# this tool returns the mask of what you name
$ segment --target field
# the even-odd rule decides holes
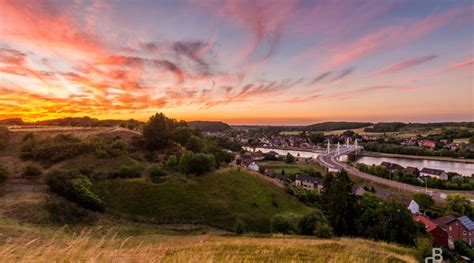
[[[307,213],[309,209],[294,197],[288,194],[284,190],[262,178],[253,174],[235,169],[225,169],[204,176],[194,177],[172,176],[162,183],[158,184],[149,183],[143,179],[117,180],[100,181],[95,186],[95,190],[108,207],[110,212],[123,217],[141,221],[160,223],[202,223],[230,230],[234,230],[238,221],[242,222],[246,230],[268,232],[270,220],[272,216],[279,213],[290,212],[301,214]]]
[[[113,228],[96,227],[92,228],[71,230],[21,224],[0,218],[0,257],[2,262],[104,262],[241,262],[257,262],[268,261],[271,257],[273,262],[299,262],[303,261],[320,262],[416,262],[416,251],[406,248],[381,242],[376,242],[359,239],[343,238],[327,240],[292,236],[246,236],[224,235],[218,232],[194,232],[184,233],[169,230],[165,233],[160,229],[135,225],[125,224],[117,225]],[[113,231],[121,229],[134,230],[127,233]]]

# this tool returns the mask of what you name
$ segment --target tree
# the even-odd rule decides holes
[[[326,175],[323,182],[324,190],[321,195],[321,201],[322,207],[327,216],[328,219],[334,229],[334,233],[338,236],[352,234],[355,232],[353,222],[353,220],[356,215],[356,198],[351,189],[353,184],[348,175],[344,170],[335,175],[331,174]]]
[[[151,150],[155,150],[163,148],[168,145],[171,137],[170,129],[175,121],[168,118],[162,113],[158,113],[151,117],[150,117],[149,121],[144,125],[143,130],[143,136],[147,149]]]
[[[300,219],[298,215],[291,213],[287,213],[285,214],[278,214],[273,217],[271,221],[271,228],[272,232],[277,233],[290,234],[294,234],[298,233],[298,225],[299,219]]]
[[[464,196],[460,194],[451,194],[453,195],[448,195],[446,199],[446,207],[447,213],[457,216],[465,215],[471,218],[473,217],[473,208],[471,202]]]
[[[325,238],[333,236],[333,230],[329,224],[327,219],[324,215],[319,209],[315,209],[314,211],[304,216],[299,220],[298,225],[298,233],[304,235],[313,235]]]
[[[469,139],[469,143],[474,143],[474,136],[473,136]]]
[[[395,242],[403,244],[412,245],[415,243],[415,239],[421,233],[413,220],[409,211],[403,203],[392,201],[385,201],[367,192],[360,201],[358,209],[360,214],[355,218],[355,223],[358,235],[368,238],[378,240],[383,240],[389,242]]]
[[[412,195],[412,199],[422,208],[425,209],[429,208],[434,205],[434,201],[432,197],[430,195],[423,193],[416,193]]]
[[[296,161],[294,156],[289,153],[288,153],[285,158],[285,162],[289,164],[295,163],[295,161]]]
[[[355,134],[355,132],[351,130],[347,130],[345,131],[344,131],[342,135],[346,136],[347,137],[353,137]]]
[[[198,175],[214,170],[216,166],[216,164],[214,156],[210,154],[198,153],[194,153],[190,151],[185,151],[181,157],[179,162],[179,166],[181,171],[186,174],[194,174]]]
[[[189,151],[191,151],[197,153],[204,152],[205,145],[203,141],[200,137],[196,136],[192,135],[194,136],[191,136],[185,146],[185,148]]]
[[[324,133],[320,132],[316,133],[311,133],[309,137],[310,141],[315,144],[319,144],[324,142],[325,140]]]

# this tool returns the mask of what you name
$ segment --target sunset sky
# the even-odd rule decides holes
[[[0,118],[20,117],[29,121],[70,116],[145,120],[155,112],[162,112],[173,118],[189,120],[222,120],[232,124],[304,124],[332,120],[377,121],[474,121],[474,6],[472,1],[379,1],[290,1],[200,1],[76,0],[52,1],[0,0]]]

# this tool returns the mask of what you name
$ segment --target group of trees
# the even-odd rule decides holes
[[[393,171],[388,170],[386,167],[379,165],[368,165],[361,163],[356,163],[355,166],[358,170],[367,173],[380,177],[396,181],[418,186],[426,186],[430,188],[453,190],[474,190],[474,178],[462,176],[456,173],[448,173],[448,180],[443,180],[435,178],[429,178],[421,180],[418,179],[417,176],[410,172],[403,170],[397,169]]]
[[[95,154],[97,158],[104,158],[115,157],[129,152],[132,148],[122,140],[117,138],[107,142],[104,138],[95,137],[82,140],[70,134],[59,134],[53,137],[42,139],[37,139],[33,133],[27,133],[23,139],[23,144],[21,150],[21,157],[26,160],[35,160],[45,164],[53,164],[64,160],[73,158],[82,154],[89,153]]]
[[[367,151],[387,153],[408,155],[431,156],[450,157],[457,158],[474,158],[474,152],[467,150],[463,148],[457,151],[451,151],[448,149],[441,149],[435,150],[417,146],[405,146],[396,144],[375,142],[368,142],[364,145],[364,149]]]
[[[218,168],[221,164],[230,162],[234,159],[234,155],[222,147],[230,147],[238,150],[241,148],[239,144],[236,144],[224,138],[214,137],[202,137],[199,131],[188,126],[187,122],[177,122],[176,120],[167,118],[164,114],[160,113],[151,117],[149,121],[143,126],[143,137],[146,148],[151,151],[162,149],[176,143],[182,146],[186,149],[179,158],[176,156],[170,156],[168,161],[170,164],[166,167],[188,174],[194,174],[198,175]]]
[[[320,195],[310,191],[300,194],[302,200],[315,208],[316,212],[304,219],[291,214],[277,215],[272,221],[272,231],[277,232],[295,234],[314,235],[322,237],[335,236],[355,236],[409,245],[414,245],[418,239],[427,239],[424,228],[414,221],[409,211],[404,203],[391,200],[384,200],[377,197],[372,192],[367,192],[361,197],[356,196],[352,191],[353,183],[346,172],[342,171],[336,174],[331,173],[326,175],[323,182],[324,187]],[[317,213],[320,209],[324,213]]]
[[[320,209],[314,209],[313,211],[307,214],[302,216],[291,213],[283,214],[278,214],[273,217],[271,221],[271,229],[273,233],[294,234],[314,236],[325,238],[331,237],[334,235],[333,230],[326,217],[321,211]]]

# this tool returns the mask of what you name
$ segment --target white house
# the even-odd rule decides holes
[[[427,168],[423,168],[420,172],[420,177],[430,177],[439,179],[443,180],[447,180],[448,178],[448,177],[447,173],[443,170]]]
[[[247,166],[248,169],[254,171],[258,172],[259,170],[259,166],[255,163],[257,162],[253,162]]]
[[[419,207],[419,205],[413,200],[412,199],[409,205],[408,204],[408,209],[410,210],[412,214],[416,214],[420,212]]]
[[[321,189],[323,188],[322,179],[314,177],[303,175],[297,175],[295,182],[295,185],[298,186],[302,186],[304,189],[309,190],[317,189]]]

